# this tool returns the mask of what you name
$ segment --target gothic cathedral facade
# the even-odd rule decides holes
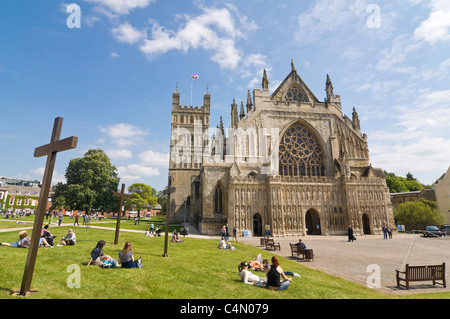
[[[338,235],[346,234],[349,224],[358,234],[378,234],[385,225],[395,229],[392,206],[383,170],[371,167],[367,136],[361,133],[360,122],[355,108],[351,119],[342,113],[340,95],[334,95],[332,84],[327,74],[325,87],[326,97],[324,101],[319,101],[298,74],[292,61],[290,73],[272,94],[269,93],[269,82],[265,70],[262,79],[262,89],[256,89],[248,93],[246,104],[242,100],[239,109],[234,99],[231,105],[231,127],[225,131],[221,116],[219,125],[212,132],[209,123],[211,98],[207,89],[202,107],[180,106],[180,95],[176,89],[172,96],[172,112],[169,178],[176,191],[170,195],[171,221],[188,222],[204,234],[219,234],[223,225],[235,226],[240,233],[246,231],[254,236],[269,234],[273,236]]]

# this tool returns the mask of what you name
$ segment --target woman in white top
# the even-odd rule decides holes
[[[254,274],[248,270],[248,263],[246,262],[241,262],[239,266],[238,265],[239,275],[240,276],[242,281],[246,284],[251,284],[263,287],[265,286],[266,279],[262,277],[260,277]]]

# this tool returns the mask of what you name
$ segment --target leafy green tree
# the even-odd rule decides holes
[[[409,192],[410,191],[419,191],[423,189],[424,188],[422,184],[419,182],[415,180],[406,180],[405,183],[405,185]]]
[[[386,175],[386,182],[389,189],[390,193],[395,193],[408,192],[408,190],[406,187],[405,183],[401,180],[394,176],[394,177],[390,175]]]
[[[101,149],[91,149],[86,152],[84,157],[72,159],[69,163],[65,175],[67,182],[66,184],[58,183],[55,188],[52,198],[56,200],[61,196],[65,197],[67,206],[72,209],[85,210],[89,215],[92,209],[106,211],[116,211],[118,208],[118,198],[113,196],[113,192],[117,191],[120,179],[119,179],[116,167],[112,165],[108,156]]]
[[[154,206],[158,203],[158,199],[156,195],[156,190],[150,186],[142,183],[135,183],[128,187],[128,191],[130,195],[129,199],[126,201],[125,206],[128,209],[140,209],[144,208],[148,206]]]
[[[423,189],[423,185],[419,182],[413,176],[410,172],[407,173],[406,178],[399,176],[397,176],[393,173],[389,173],[385,171],[387,185],[391,193],[399,193],[404,192],[419,191]]]
[[[55,197],[52,199],[52,204],[50,208],[50,209],[55,210],[53,209],[58,210],[66,208],[67,204],[66,202],[66,198],[64,196],[60,195]]]
[[[421,199],[417,201],[412,201],[400,204],[394,207],[394,217],[398,224],[405,225],[407,231],[416,230],[422,230],[428,225],[434,225],[439,226],[444,223],[444,218],[437,208],[437,202],[429,201]]]
[[[167,206],[167,195],[163,193],[165,192],[163,191],[159,191],[157,194],[158,202],[161,206],[162,207],[161,214],[165,215]],[[166,191],[167,187],[167,185],[165,188]]]

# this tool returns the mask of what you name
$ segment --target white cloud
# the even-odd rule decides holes
[[[129,145],[134,145],[142,139],[142,137],[148,134],[147,132],[137,127],[130,124],[121,123],[119,124],[111,125],[105,128],[100,126],[100,131],[112,140],[112,143],[120,147],[131,146]]]
[[[84,0],[84,1],[92,3],[108,9],[112,11],[117,14],[129,14],[133,10],[137,8],[143,8],[147,7],[151,3],[156,0]]]
[[[160,169],[168,169],[169,163],[169,154],[157,152],[150,150],[148,150],[141,153],[137,156],[138,160],[138,163],[134,163],[117,167],[121,180],[133,183],[136,182],[143,182],[150,177],[160,176]],[[133,158],[132,151],[125,149],[111,149],[104,152],[112,159],[117,160],[128,160]]]
[[[256,29],[255,22],[249,22],[245,16],[240,16],[236,20],[227,8],[220,9],[214,8],[202,8],[203,12],[200,16],[193,17],[186,15],[184,17],[186,21],[185,25],[176,31],[169,30],[159,25],[158,21],[153,23],[151,30],[150,38],[145,39],[144,44],[140,46],[140,50],[150,58],[167,52],[173,50],[188,52],[189,50],[202,49],[214,52],[211,59],[219,64],[222,69],[236,69],[242,59],[242,52],[236,47],[236,39],[245,38],[245,34],[241,29],[246,31]]]
[[[131,26],[129,23],[124,23],[113,29],[112,28],[112,32],[115,38],[120,42],[129,43],[129,44],[133,44],[140,41],[146,37],[146,33],[144,31],[140,31]]]
[[[425,41],[431,44],[435,44],[442,41],[446,41],[450,39],[450,2],[447,0],[433,0],[431,6],[432,6],[432,10],[427,20],[423,21],[414,33],[416,39]]]
[[[133,156],[131,151],[126,149],[120,149],[114,150],[110,149],[112,150],[105,150],[105,152],[111,159],[120,160],[126,160],[132,158]]]
[[[158,152],[155,152],[151,150],[149,150],[140,154],[139,157],[142,164],[145,165],[160,167],[168,168],[169,164],[169,153],[166,154]]]
[[[115,52],[111,52],[110,55],[111,58],[118,58],[121,56],[119,54]]]
[[[371,150],[371,161],[377,164],[373,166],[382,168],[390,172],[394,172],[398,175],[405,176],[407,172],[413,172],[414,176],[418,178],[420,182],[427,184],[431,184],[446,171],[450,163],[450,140],[438,137],[424,137],[408,143],[396,143],[395,139],[386,140],[381,143],[372,143],[370,148]]]
[[[422,183],[431,184],[447,169],[450,162],[450,134],[448,130],[448,124],[450,120],[450,90],[435,91],[423,90],[414,97],[413,102],[406,105],[391,107],[390,118],[394,120],[394,124],[382,130],[372,132],[368,134],[372,161],[378,166],[388,171],[396,172],[396,174],[404,176],[408,171],[412,172]]]
[[[155,168],[145,166],[138,164],[132,164],[125,167],[118,167],[119,174],[120,178],[124,180],[135,181],[142,181],[144,177],[148,177],[159,176],[160,174],[159,170]]]
[[[30,171],[31,175],[21,175],[17,176],[18,178],[29,179],[34,179],[42,181],[45,170],[45,167],[39,167],[39,168],[31,170]],[[52,185],[55,185],[60,182],[62,183],[66,183],[66,179],[64,174],[60,174],[55,170],[53,171],[52,180]]]
[[[367,1],[358,0],[354,1],[342,0],[328,1],[330,0],[319,0],[314,3],[314,6],[299,15],[297,19],[298,27],[296,31],[295,38],[297,41],[309,43],[311,42],[322,41],[324,35],[330,33],[341,32],[344,30],[348,30],[357,23],[358,23],[365,27],[365,22],[364,18],[367,18],[367,14],[366,10],[368,5]]]
[[[420,43],[415,42],[413,38],[408,34],[401,34],[392,39],[392,47],[381,50],[378,55],[378,62],[376,65],[376,69],[380,71],[391,71],[399,73],[411,74],[417,71],[417,67],[410,65],[411,54],[418,51],[417,50],[421,47]]]

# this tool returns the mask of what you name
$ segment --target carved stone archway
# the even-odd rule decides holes
[[[317,211],[313,209],[309,209],[306,213],[305,218],[305,222],[307,230],[307,234],[310,235],[321,235],[321,230],[320,217]]]

